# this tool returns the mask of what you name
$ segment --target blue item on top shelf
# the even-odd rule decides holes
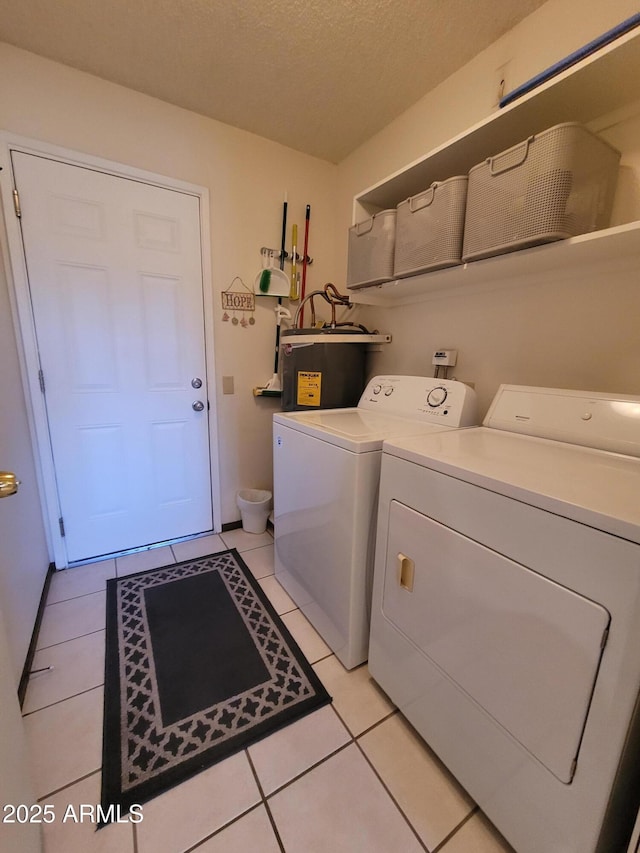
[[[507,105],[584,58],[597,50],[640,24],[640,13],[637,13],[556,63],[505,95],[498,104],[501,108]]]

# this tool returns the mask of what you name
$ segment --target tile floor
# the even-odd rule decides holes
[[[248,534],[240,529],[60,572],[52,578],[33,668],[53,666],[52,670],[33,675],[22,708],[39,803],[53,805],[56,821],[43,826],[45,853],[268,853],[421,853],[505,853],[512,850],[371,679],[365,665],[347,673],[273,576],[273,540],[270,534]],[[212,767],[143,805],[143,821],[115,823],[97,832],[91,821],[62,820],[69,807],[100,802],[105,603],[105,580],[230,548],[236,546],[334,699],[331,704]]]

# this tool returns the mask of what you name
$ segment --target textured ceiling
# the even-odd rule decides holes
[[[541,0],[303,0],[65,0],[1,0],[0,40],[336,163],[544,2]]]

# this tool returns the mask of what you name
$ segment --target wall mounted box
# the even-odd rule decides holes
[[[342,329],[289,329],[282,332],[280,343],[280,362],[282,373],[282,411],[288,412],[309,409],[343,408],[357,405],[366,383],[366,348],[371,336],[360,333],[345,334]]]

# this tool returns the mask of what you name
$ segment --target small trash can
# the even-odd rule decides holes
[[[245,532],[260,534],[266,531],[268,517],[271,510],[271,505],[272,493],[266,490],[252,489],[242,489],[237,494],[237,505],[241,512],[242,526]]]

